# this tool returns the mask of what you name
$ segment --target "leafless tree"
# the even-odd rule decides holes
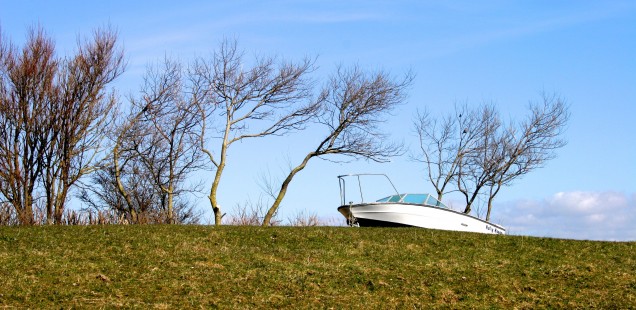
[[[493,170],[500,162],[499,153],[500,141],[498,136],[501,132],[501,120],[494,106],[483,104],[468,114],[469,122],[478,125],[463,130],[460,135],[472,135],[475,139],[475,144],[464,153],[459,161],[458,170],[458,174],[456,178],[457,190],[464,196],[466,205],[464,211],[466,213],[470,213],[473,205],[481,193],[483,188],[489,183],[493,175]]]
[[[195,62],[190,71],[191,92],[199,106],[202,118],[202,129],[200,137],[201,148],[212,164],[215,171],[214,177],[208,197],[215,217],[215,225],[221,225],[222,213],[217,199],[218,189],[227,161],[227,153],[233,143],[247,139],[276,135],[283,135],[289,131],[302,129],[307,121],[317,112],[318,104],[310,102],[312,84],[308,77],[313,68],[311,60],[306,59],[298,63],[282,61],[278,63],[275,57],[265,57],[255,58],[253,66],[245,63],[243,53],[237,49],[236,41],[224,40],[210,60],[200,59]],[[211,137],[207,135],[207,130],[215,130],[219,136]]]
[[[562,137],[570,116],[568,107],[564,100],[554,94],[544,94],[540,103],[530,104],[529,110],[530,114],[527,119],[516,126],[511,126],[499,135],[497,148],[492,157],[495,164],[491,166],[491,177],[489,181],[488,206],[486,220],[490,219],[492,203],[502,186],[508,186],[516,179],[538,168],[542,167],[550,160],[556,158],[556,150],[566,145],[567,141]]]
[[[478,118],[477,111],[471,110],[465,105],[455,107],[454,114],[446,116],[440,120],[432,119],[428,112],[418,113],[417,118],[414,122],[415,130],[419,138],[420,151],[423,157],[412,155],[412,159],[425,163],[427,170],[427,176],[436,191],[438,201],[442,201],[444,194],[448,192],[448,186],[457,181],[457,176],[461,172],[462,162],[466,156],[475,150],[479,139],[483,134],[484,127]]]
[[[160,67],[149,68],[142,91],[144,111],[143,123],[149,131],[143,136],[137,136],[136,150],[140,159],[151,174],[157,188],[161,190],[167,223],[174,223],[174,197],[190,190],[182,186],[190,173],[203,167],[198,136],[200,121],[200,114],[195,101],[186,96],[184,89],[183,72],[180,64],[167,58]],[[147,98],[153,98],[150,102]]]
[[[46,37],[42,29],[30,31],[24,47],[20,51],[4,39],[0,39],[0,190],[5,199],[15,208],[19,222],[24,225],[34,225],[33,210],[34,192],[44,168],[43,157],[46,150],[51,145],[50,132],[51,116],[48,112],[57,99],[57,92],[55,82],[58,66],[54,53],[54,42]]]
[[[15,207],[22,224],[33,224],[33,193],[40,182],[45,196],[47,223],[60,223],[69,192],[80,178],[91,171],[100,153],[100,143],[108,121],[112,119],[111,111],[115,105],[114,95],[107,93],[107,85],[120,75],[124,68],[122,52],[116,47],[116,34],[110,29],[96,30],[92,40],[78,43],[78,49],[73,57],[59,60],[55,56],[54,42],[40,29],[30,31],[25,47],[20,51],[4,41],[0,42],[0,80],[1,86],[0,129],[0,190],[7,200]]]
[[[117,102],[114,91],[108,92],[107,86],[124,71],[123,52],[116,47],[117,35],[110,29],[101,29],[94,32],[93,40],[78,43],[77,54],[70,59],[62,61],[57,78],[59,91],[49,116],[52,121],[50,136],[52,142],[45,152],[43,184],[46,197],[47,220],[51,223],[61,223],[69,191],[83,176],[95,170],[95,164],[101,159],[103,143],[108,129],[114,118]]]
[[[386,72],[366,73],[356,65],[349,69],[339,67],[321,92],[319,99],[321,110],[314,120],[325,129],[324,138],[318,142],[316,148],[307,154],[300,164],[293,168],[282,183],[277,195],[273,203],[263,221],[263,226],[269,226],[272,215],[277,211],[283,199],[292,180],[297,173],[304,169],[310,160],[315,157],[323,157],[327,155],[337,155],[350,156],[356,158],[364,158],[378,162],[385,162],[391,157],[401,154],[402,148],[401,144],[388,143],[386,134],[381,131],[378,125],[384,121],[384,117],[396,106],[404,101],[406,90],[412,81],[413,77],[409,72],[401,81],[393,78]]]
[[[97,172],[93,179],[93,183],[99,187],[89,191],[96,193],[99,200],[107,202],[117,201],[118,203],[110,205],[121,213],[126,215],[131,223],[141,223],[140,212],[143,212],[145,204],[140,204],[136,203],[135,198],[143,197],[139,193],[147,191],[149,187],[140,184],[136,179],[147,181],[147,178],[141,177],[140,172],[143,166],[139,163],[138,155],[135,151],[138,138],[144,135],[147,128],[139,121],[148,108],[149,104],[141,108],[131,103],[131,110],[125,117],[117,117],[122,121],[115,125],[109,136],[113,139],[112,146],[112,152],[109,159],[113,165],[105,163],[101,170]],[[84,191],[81,198],[86,202],[93,204],[90,196]],[[114,195],[108,192],[112,183],[115,189]],[[132,171],[131,182],[126,182]],[[102,190],[102,195],[97,191]],[[140,192],[133,192],[137,190],[138,188]],[[131,102],[136,102],[132,98]]]
[[[119,166],[119,178],[116,178],[116,174],[113,166],[107,165],[92,174],[89,184],[82,189],[79,197],[89,209],[98,211],[109,210],[113,210],[118,214],[119,222],[132,224],[153,222],[153,219],[157,218],[154,206],[159,199],[157,192],[142,166],[138,161],[131,160],[131,152],[122,153],[120,157],[124,163]],[[123,196],[119,190],[120,185],[125,191],[126,196]]]
[[[486,220],[490,219],[493,200],[503,186],[510,185],[513,181],[535,169],[542,167],[548,161],[556,156],[555,151],[565,145],[565,141],[561,138],[569,117],[567,106],[563,100],[553,95],[544,94],[542,104],[531,104],[529,117],[525,122],[504,124],[495,107],[491,104],[484,104],[474,109],[462,108],[460,113],[444,118],[440,126],[427,115],[421,116],[415,121],[415,127],[418,134],[423,157],[421,161],[427,164],[429,180],[435,188],[440,199],[442,195],[451,191],[446,185],[454,185],[453,190],[459,191],[465,199],[464,213],[470,213],[475,202],[483,194],[487,202]]]
[[[116,216],[115,223],[142,224],[166,223],[166,214],[161,190],[156,187],[150,174],[139,160],[127,162],[121,172],[119,181],[125,189],[131,204],[125,200],[117,189],[118,185],[112,167],[105,168],[97,171],[91,175],[91,181],[89,186],[84,187],[79,196],[87,208],[88,213],[92,212],[108,214],[113,211]],[[198,223],[201,214],[195,210],[193,206],[187,200],[181,199],[181,196],[177,196],[174,203],[173,218],[174,223]],[[109,219],[108,224],[114,221]]]
[[[179,63],[166,59],[162,64],[150,67],[145,76],[139,99],[131,98],[131,111],[126,120],[119,125],[115,135],[112,157],[112,166],[97,174],[93,181],[101,187],[98,197],[103,201],[108,201],[134,223],[148,222],[148,214],[161,218],[163,223],[172,223],[183,222],[183,216],[192,213],[192,209],[181,206],[178,211],[174,203],[186,201],[184,195],[197,189],[184,185],[188,174],[202,167],[198,130],[200,113],[193,100],[185,94],[183,82],[183,71]],[[118,194],[112,196],[109,191]],[[157,218],[149,222],[158,222]]]

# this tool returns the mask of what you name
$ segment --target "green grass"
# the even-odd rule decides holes
[[[375,308],[379,309],[478,308],[636,308],[636,242],[617,243],[473,234],[405,228],[358,228],[336,227],[292,228],[177,226],[148,226],[0,227],[0,308],[168,308]]]

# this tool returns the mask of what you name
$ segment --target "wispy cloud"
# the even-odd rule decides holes
[[[636,193],[630,194],[615,192],[559,192],[548,198],[541,200],[527,200],[504,203],[498,206],[498,210],[502,210],[501,221],[508,228],[511,233],[516,234],[578,239],[629,241],[636,240]]]
[[[574,11],[553,12],[552,16],[533,17],[531,16],[512,20],[505,26],[496,27],[488,26],[484,29],[481,25],[477,25],[473,31],[457,36],[451,36],[432,45],[437,47],[434,49],[429,49],[428,57],[437,57],[457,52],[458,51],[490,44],[496,42],[508,40],[563,29],[569,27],[605,20],[628,14],[636,10],[636,5],[628,2],[624,3],[607,4],[604,2],[596,7],[591,7]]]
[[[377,21],[385,18],[380,15],[372,13],[358,12],[340,13],[342,12],[326,12],[328,11],[321,12],[304,12],[296,14],[291,14],[293,13],[283,15],[268,17],[266,21],[277,22],[287,22],[311,24],[328,24],[352,22]]]

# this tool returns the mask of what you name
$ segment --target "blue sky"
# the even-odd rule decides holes
[[[542,91],[556,92],[571,105],[571,118],[566,135],[569,142],[545,168],[532,172],[501,193],[495,203],[493,218],[515,234],[598,240],[636,240],[636,148],[634,144],[636,129],[636,1],[250,1],[105,1],[92,3],[84,1],[0,1],[0,28],[4,36],[19,44],[23,42],[28,28],[39,23],[55,40],[60,54],[73,52],[78,35],[89,35],[92,29],[109,24],[117,29],[128,60],[127,70],[115,85],[122,96],[138,90],[146,66],[167,56],[187,61],[195,57],[209,55],[224,37],[236,38],[249,55],[279,55],[287,59],[299,59],[305,56],[317,57],[317,77],[326,76],[339,64],[357,64],[370,70],[384,69],[398,75],[411,70],[417,75],[406,101],[382,127],[395,139],[414,147],[417,142],[410,124],[415,110],[426,108],[436,115],[450,112],[457,101],[478,104],[485,101],[495,103],[503,115],[515,119],[522,118],[529,101],[539,99]],[[336,163],[320,160],[312,161],[293,183],[281,209],[282,218],[304,211],[340,220],[336,208],[339,202],[337,175],[360,172],[383,172],[390,176],[401,192],[429,192],[434,189],[424,179],[424,167],[405,156],[383,165],[366,162]],[[248,199],[255,201],[262,195],[258,182],[263,174],[279,176],[315,145],[310,142],[318,135],[310,130],[287,137],[245,142],[232,148],[219,199],[226,212]],[[204,211],[209,211],[207,200],[201,195],[195,199]],[[198,173],[194,177],[208,182],[212,178]]]

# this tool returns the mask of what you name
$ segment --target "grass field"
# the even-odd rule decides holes
[[[285,227],[269,228],[147,225],[134,226],[0,227],[0,308],[147,308],[164,309],[187,308],[351,308],[402,309],[457,308],[636,308],[636,242],[622,243],[485,235],[409,228]]]

